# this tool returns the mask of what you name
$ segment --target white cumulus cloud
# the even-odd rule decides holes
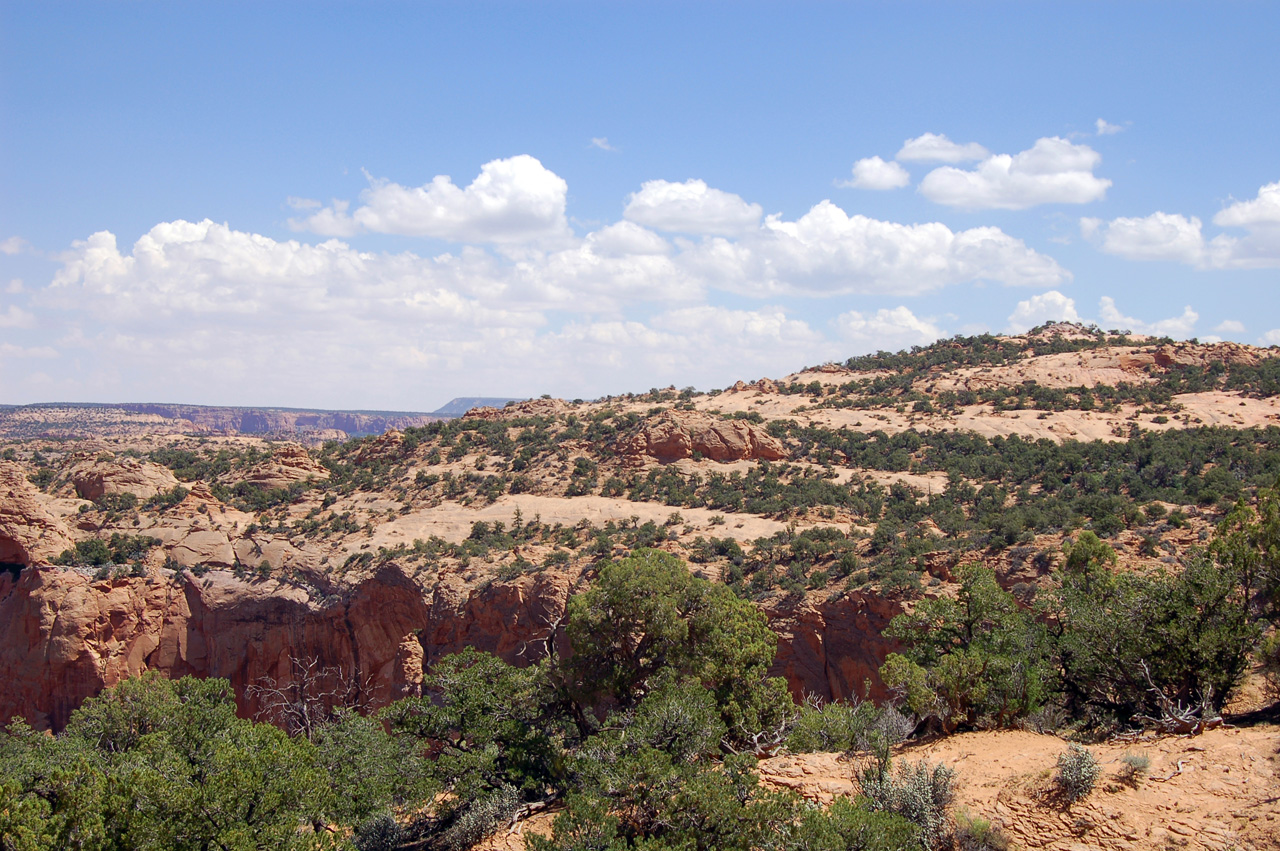
[[[1030,299],[1018,302],[1013,312],[1008,318],[1008,332],[1013,333],[1021,333],[1031,328],[1050,322],[1079,322],[1080,317],[1076,310],[1074,300],[1055,290],[1034,296]]]
[[[1082,234],[1088,239],[1097,240],[1102,251],[1130,259],[1143,260],[1165,260],[1196,264],[1204,259],[1205,247],[1201,221],[1197,218],[1158,212],[1145,217],[1121,217],[1105,223],[1095,218],[1081,219]]]
[[[11,335],[4,357],[37,357],[43,370],[23,372],[23,392],[99,400],[147,395],[207,402],[372,408],[436,406],[450,395],[517,395],[539,390],[584,397],[670,383],[716,386],[848,356],[849,351],[922,344],[943,335],[935,319],[918,317],[907,308],[847,312],[820,330],[789,314],[788,298],[890,293],[904,298],[975,280],[1051,288],[1071,278],[1054,260],[993,226],[954,231],[940,223],[903,225],[850,214],[825,200],[798,218],[763,217],[760,206],[697,181],[645,183],[629,200],[626,217],[575,238],[564,230],[564,181],[547,191],[550,213],[521,219],[511,209],[533,210],[528,180],[511,178],[510,161],[494,161],[463,190],[443,178],[417,191],[375,182],[354,207],[341,201],[322,205],[297,197],[289,202],[318,230],[330,232],[419,231],[464,243],[444,253],[365,251],[341,239],[281,240],[209,220],[160,222],[128,246],[104,229],[62,251],[50,285],[33,289],[11,286],[23,306],[0,305],[0,327],[39,328],[40,337],[57,341],[57,351]],[[729,307],[712,303],[714,291],[767,302]]]
[[[623,214],[625,219],[657,230],[695,234],[737,235],[757,228],[762,214],[762,206],[747,202],[738,195],[709,187],[703,180],[691,179],[682,183],[654,180],[643,183],[640,191],[631,194]]]
[[[30,243],[22,237],[16,236],[12,236],[0,241],[0,254],[12,256],[25,252],[31,249]]]
[[[1095,122],[1096,132],[1098,136],[1113,135],[1122,132],[1124,128],[1120,125],[1113,124],[1099,117]]]
[[[1202,221],[1197,217],[1158,211],[1144,217],[1123,217],[1104,222],[1095,218],[1081,219],[1081,230],[1085,237],[1094,240],[1104,252],[1136,260],[1159,260],[1179,262],[1203,269],[1252,269],[1280,267],[1280,182],[1262,186],[1255,199],[1233,203],[1213,216],[1213,223],[1220,227],[1244,229],[1245,235],[1222,233],[1210,239],[1204,235]]]
[[[839,185],[855,188],[874,190],[890,190],[907,186],[910,181],[909,173],[898,162],[887,162],[878,156],[858,160],[853,167],[851,180],[843,182]]]
[[[565,216],[567,183],[532,156],[520,155],[483,164],[480,174],[465,189],[454,184],[449,176],[440,175],[421,187],[406,187],[390,181],[370,178],[370,186],[360,194],[361,205],[349,214],[350,202],[337,201],[300,220],[290,220],[295,229],[312,231],[321,235],[347,237],[364,232],[430,237],[461,242],[505,244],[564,240],[572,236]]]
[[[1172,337],[1181,339],[1190,338],[1200,315],[1189,306],[1185,307],[1182,315],[1152,322],[1148,322],[1123,315],[1117,307],[1113,298],[1104,296],[1100,301],[1100,310],[1102,326],[1109,329],[1127,330],[1141,334]]]
[[[735,242],[716,237],[690,249],[680,259],[682,264],[705,279],[708,285],[750,296],[888,293],[911,296],[961,282],[989,280],[1011,285],[1054,286],[1071,277],[1052,258],[1038,253],[997,228],[986,227],[954,232],[941,223],[905,225],[849,214],[829,201],[822,201],[798,220],[786,221],[771,215],[763,228]]]
[[[1263,334],[1261,338],[1260,338],[1263,343],[1269,346],[1273,346],[1280,345],[1280,329],[1273,329]]]
[[[935,162],[956,163],[983,159],[989,156],[989,151],[981,145],[976,143],[959,144],[952,141],[944,134],[936,134],[927,132],[918,137],[906,140],[894,159],[905,162]]]
[[[0,328],[29,328],[34,326],[35,322],[35,318],[33,314],[23,310],[15,305],[11,305],[4,311],[0,312]]]
[[[1257,198],[1248,201],[1236,202],[1216,214],[1213,219],[1214,224],[1225,227],[1242,227],[1249,228],[1261,226],[1280,226],[1280,181],[1260,187]]]
[[[1102,199],[1112,182],[1092,174],[1102,159],[1098,153],[1086,145],[1079,145],[1058,137],[1040,138],[1031,148],[1015,155],[1001,154],[988,157],[970,171],[950,166],[938,167],[925,176],[920,185],[920,192],[932,201],[949,206],[973,209],[1024,209],[1041,204],[1056,203],[1082,204]]]
[[[1245,326],[1242,322],[1235,320],[1224,320],[1212,329],[1219,334],[1243,334],[1246,330]]]
[[[8,358],[27,359],[49,359],[58,357],[58,351],[48,346],[32,347],[24,347],[5,342],[0,344],[0,359]]]
[[[944,336],[943,332],[932,319],[916,317],[905,305],[890,309],[881,309],[871,314],[855,311],[846,312],[836,318],[835,325],[838,333],[855,354],[877,351],[895,351],[915,345],[926,345]]]

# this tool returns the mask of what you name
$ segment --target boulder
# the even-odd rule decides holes
[[[152,462],[127,457],[110,460],[94,460],[81,463],[72,468],[70,475],[77,494],[80,498],[95,501],[106,495],[129,493],[143,500],[169,490],[178,485],[178,480],[168,468]]]
[[[622,454],[634,457],[648,456],[665,463],[691,457],[696,453],[702,457],[721,462],[744,460],[780,460],[789,457],[783,444],[760,427],[744,421],[719,419],[706,414],[687,412],[668,412],[649,422],[622,444]]]
[[[312,479],[327,479],[330,474],[328,469],[313,459],[308,450],[299,444],[287,443],[279,446],[270,459],[256,465],[241,475],[232,477],[230,483],[242,483],[264,491],[286,489],[296,483]]]
[[[475,407],[464,414],[463,419],[498,421],[534,417],[555,417],[571,410],[571,406],[562,399],[531,399],[501,408],[487,407]]]

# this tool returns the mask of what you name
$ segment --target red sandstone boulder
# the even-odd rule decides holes
[[[781,460],[789,456],[783,444],[760,427],[744,421],[722,420],[706,414],[685,412],[667,412],[657,419],[646,423],[639,432],[626,441],[622,448],[624,454],[634,456],[649,456],[665,463],[691,457],[695,452],[702,457],[721,462],[744,460]]]

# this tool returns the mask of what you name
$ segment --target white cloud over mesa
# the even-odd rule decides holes
[[[521,243],[544,240],[566,240],[571,234],[565,214],[567,183],[532,156],[523,155],[486,162],[479,175],[463,189],[441,174],[422,187],[406,187],[390,181],[366,176],[370,185],[361,195],[362,204],[349,214],[350,202],[338,201],[290,224],[297,230],[308,230],[324,236],[351,237],[363,232],[439,238],[451,241],[482,243]],[[313,208],[316,203],[295,198],[295,207]]]
[[[1096,218],[1083,218],[1080,222],[1082,236],[1096,243],[1103,252],[1133,260],[1177,262],[1203,269],[1241,269],[1280,267],[1280,181],[1261,186],[1255,199],[1231,203],[1213,216],[1212,223],[1218,227],[1238,231],[1218,234],[1210,239],[1205,238],[1202,220],[1198,217],[1160,211],[1141,217],[1121,217],[1106,221]]]
[[[901,224],[850,214],[826,200],[794,219],[765,214],[761,206],[699,180],[646,182],[625,200],[622,219],[578,236],[568,225],[566,182],[531,156],[488,162],[464,188],[443,176],[415,189],[374,179],[355,205],[292,200],[304,215],[291,224],[329,239],[277,239],[208,220],[162,222],[127,247],[108,231],[97,232],[63,252],[53,282],[28,299],[42,317],[60,316],[53,344],[68,358],[92,354],[81,385],[111,397],[129,396],[131,379],[164,398],[370,407],[409,404],[406,388],[430,386],[430,400],[449,395],[542,391],[592,395],[668,383],[715,385],[865,351],[926,343],[945,334],[935,319],[918,316],[905,306],[859,310],[847,300],[820,326],[800,319],[781,299],[873,296],[910,297],[977,280],[1024,287],[1057,287],[1071,280],[1066,269],[996,227],[952,230],[941,223]],[[392,233],[447,241],[430,252],[364,252],[354,243],[364,233]],[[29,312],[0,305],[0,322],[30,326]],[[716,304],[716,292],[753,304]],[[245,387],[262,396],[246,400]]]
[[[1022,333],[1039,325],[1056,322],[1076,322],[1099,325],[1105,329],[1179,339],[1191,338],[1200,315],[1189,306],[1185,307],[1181,315],[1160,320],[1146,321],[1123,314],[1112,297],[1103,295],[1099,302],[1099,317],[1096,321],[1082,318],[1073,300],[1055,289],[1019,302],[1008,319],[1007,333]],[[1235,333],[1244,332],[1241,323],[1229,320],[1219,324],[1214,330]]]
[[[875,156],[858,160],[853,167],[853,178],[838,185],[864,189],[883,190],[906,187],[911,182],[909,173],[900,163],[946,163],[929,171],[919,183],[919,192],[929,200],[942,205],[971,210],[1001,209],[1020,210],[1044,204],[1086,204],[1103,199],[1112,182],[1093,173],[1101,162],[1101,155],[1090,147],[1058,137],[1039,138],[1032,147],[1017,154],[992,154],[979,143],[956,143],[943,134],[927,133],[905,141],[892,163]],[[1099,134],[1116,132],[1104,122],[1099,125]],[[971,169],[958,168],[957,163],[980,161]]]
[[[1014,155],[1002,154],[989,156],[970,171],[947,165],[933,170],[920,182],[920,192],[931,201],[948,206],[972,209],[996,209],[1019,210],[1050,203],[1083,204],[1103,199],[1112,182],[1092,174],[1101,161],[1101,156],[1087,145],[1076,144],[1059,137],[1040,138],[1031,148]]]

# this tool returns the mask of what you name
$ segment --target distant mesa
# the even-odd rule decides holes
[[[118,437],[147,433],[152,434],[245,435],[297,441],[310,446],[318,446],[326,441],[371,436],[462,416],[477,406],[500,408],[519,399],[488,397],[458,397],[435,412],[354,410],[350,411],[272,407],[237,407],[152,403],[46,403],[0,407],[0,439]]]
[[[247,435],[295,440],[317,446],[325,441],[384,434],[388,430],[422,426],[443,419],[449,415],[420,412],[381,411],[343,411],[263,407],[230,407],[145,403],[98,404],[88,403],[44,403],[29,405],[0,407],[0,438],[11,439],[43,438],[117,437],[145,433]]]
[[[503,408],[507,403],[524,401],[523,399],[494,397],[460,397],[452,400],[442,407],[432,412],[433,415],[440,417],[461,417],[473,408],[482,407]]]

